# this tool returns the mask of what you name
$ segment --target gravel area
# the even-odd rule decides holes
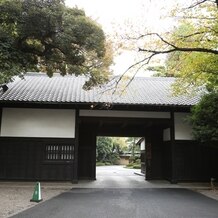
[[[218,190],[198,190],[196,191],[206,196],[214,199],[218,201]]]
[[[6,218],[11,216],[20,212],[36,205],[58,195],[63,192],[71,189],[71,185],[69,184],[54,184],[50,185],[46,184],[43,186],[42,182],[41,185],[42,199],[44,200],[39,203],[33,202],[29,202],[32,197],[34,189],[35,184],[31,184],[9,183],[0,183],[0,218]]]

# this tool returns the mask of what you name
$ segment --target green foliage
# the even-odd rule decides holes
[[[117,160],[119,160],[119,155],[124,153],[124,151],[128,149],[125,140],[125,138],[115,137],[98,137],[97,139],[96,154],[96,158],[98,162],[102,162],[106,164],[108,162],[111,164],[116,164]]]
[[[140,160],[139,156],[132,156],[129,158],[129,162],[135,164],[140,164],[141,160]]]
[[[136,64],[139,68],[149,64],[155,65],[152,61],[158,55],[165,55],[166,59],[165,63],[160,66],[147,67],[146,69],[155,71],[155,76],[163,76],[167,77],[172,76],[177,78],[177,81],[174,86],[174,94],[191,94],[197,91],[199,86],[205,86],[209,91],[218,90],[218,49],[218,10],[216,1],[193,1],[191,0],[190,3],[180,1],[177,5],[171,12],[171,17],[176,23],[174,29],[163,32],[146,31],[138,37],[133,37],[140,46],[138,49],[140,53],[144,54],[143,59]],[[165,18],[169,18],[169,14],[167,14]],[[191,7],[187,6],[188,3]]]
[[[188,52],[176,51],[169,54],[166,63],[166,73],[169,73],[175,77],[179,78],[177,82],[175,83],[174,88],[175,93],[180,93],[189,92],[195,90],[195,87],[204,86],[209,90],[216,90],[218,87],[218,78],[217,74],[218,60],[218,55],[204,52]],[[183,47],[198,47],[203,46],[209,48],[214,48],[218,46],[217,36],[213,36],[211,33],[207,33],[206,29],[202,29],[201,25],[192,24],[189,22],[184,22],[173,32],[173,40],[178,40],[180,37],[180,42],[176,45]],[[210,35],[212,41],[208,44],[208,38],[205,39],[205,34]],[[218,16],[215,21],[218,22]]]
[[[216,51],[218,46],[218,12],[216,4],[208,1],[203,4],[199,4],[192,9],[188,9],[183,12],[179,22],[179,27],[175,29],[173,33],[169,38],[171,43],[177,47],[184,48],[190,48],[190,49],[190,51],[176,51],[169,54],[167,59],[166,66],[166,70],[175,76],[179,78],[177,82],[174,87],[174,91],[177,93],[181,93],[193,91],[197,87],[202,86],[206,86],[210,91],[218,89],[218,76],[217,72],[218,64],[218,54],[208,52],[204,52],[200,50],[201,49],[207,49],[211,51],[213,50]],[[199,48],[198,51],[191,50],[195,48]]]
[[[141,164],[141,159],[140,158],[136,158],[134,162],[136,163],[134,164]]]
[[[83,74],[87,75],[90,79],[86,84],[86,88],[103,83],[108,80],[109,66],[112,61],[112,54],[110,49],[110,45],[107,44],[105,36],[100,26],[90,18],[86,16],[84,11],[77,8],[67,8],[62,0],[0,0],[0,83],[4,83],[10,81],[13,75],[20,75],[28,71],[39,71],[47,73],[50,76],[57,72],[63,75],[70,74],[78,75]]]
[[[117,152],[116,153],[120,155],[121,154],[126,153],[124,152],[128,151],[128,147],[126,142],[126,138],[120,137],[112,137],[113,145],[113,150]]]
[[[105,162],[109,161],[110,157],[110,156],[112,153],[113,146],[112,139],[109,137],[99,137],[97,138],[96,155],[97,161],[101,162]]]
[[[133,169],[141,169],[141,165],[139,164],[134,164],[133,167]]]
[[[96,162],[96,166],[105,166],[105,163],[101,162]]]
[[[132,137],[128,137],[127,140],[127,142],[129,146],[129,150],[131,153],[130,161],[133,161],[134,162],[137,157],[135,157],[136,152],[140,153],[138,152],[140,152],[140,147],[136,145],[136,142],[141,138]]]
[[[192,110],[192,114],[190,118],[190,121],[193,127],[193,134],[196,139],[202,142],[206,142],[210,144],[211,143],[216,142],[216,146],[218,143],[218,96],[218,92],[212,92],[202,97],[202,98],[198,105],[194,106]]]
[[[218,55],[204,52],[196,52],[192,51],[188,52],[179,51],[175,51],[168,54],[166,59],[165,66],[160,66],[153,68],[157,73],[154,74],[154,76],[161,76],[165,77],[172,76],[177,78],[177,82],[173,86],[175,94],[187,93],[189,94],[199,89],[197,88],[201,86],[206,87],[210,91],[218,89],[218,77],[217,73],[218,63]],[[213,36],[205,30],[202,30],[202,27],[197,25],[190,22],[182,22],[179,27],[175,29],[171,36],[171,42],[177,46],[187,48],[198,47],[202,46],[214,48],[218,46],[218,41],[217,36]],[[205,41],[209,40],[202,37],[206,34],[209,34],[211,38],[211,44]],[[215,21],[218,23],[218,16]]]
[[[135,169],[141,169],[141,164],[139,163],[130,163],[126,165],[126,168]]]
[[[130,163],[125,166],[128,168],[133,168],[134,163]]]
[[[168,70],[167,71],[165,66],[157,65],[159,66],[147,67],[146,70],[153,71],[154,71],[154,72],[153,76],[156,77],[170,77],[175,75],[170,74],[170,73]]]

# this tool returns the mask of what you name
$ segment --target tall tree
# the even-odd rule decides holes
[[[128,147],[126,142],[126,138],[118,137],[98,137],[97,140],[96,150],[97,156],[96,154],[97,160],[97,161],[104,162],[109,162],[113,164],[114,164],[119,157],[120,154],[124,153],[124,151],[128,150]]]
[[[113,147],[113,151],[114,151],[118,154],[122,154],[126,151],[128,151],[127,141],[126,143],[127,138],[123,137],[112,137]]]
[[[91,86],[101,84],[108,80],[109,68],[112,61],[112,55],[109,44],[107,44],[103,30],[97,23],[90,18],[86,16],[84,11],[77,8],[70,8],[66,7],[63,0],[0,0],[0,84],[8,82],[15,75],[21,75],[28,71],[41,71],[46,73],[51,77],[56,71],[63,75],[72,74],[78,75],[83,74],[87,75],[89,79],[86,84],[86,88],[90,88]]]
[[[188,52],[176,51],[168,54],[165,62],[165,66],[161,66],[151,67],[147,69],[153,70],[157,72],[154,76],[167,76],[165,77],[171,76],[179,78],[173,87],[175,92],[178,93],[190,92],[201,86],[206,86],[207,89],[213,91],[211,90],[217,89],[218,79],[217,69],[218,65],[218,55],[208,53],[194,52]],[[174,32],[173,34],[177,36],[189,36],[192,35],[195,30],[195,26],[194,26],[187,22],[183,22]],[[194,44],[194,41],[190,42],[189,37],[186,38],[184,37],[181,43],[188,45]],[[195,41],[198,42],[197,43],[201,41],[201,38],[196,37]]]
[[[148,30],[139,35],[135,34],[132,36],[128,36],[128,40],[130,40],[131,44],[135,44],[138,50],[142,55],[143,58],[128,68],[130,69],[135,67],[142,68],[149,65],[154,58],[159,55],[168,55],[167,71],[167,75],[175,75],[180,78],[176,91],[187,90],[194,87],[194,85],[200,85],[205,84],[211,89],[218,89],[217,85],[218,81],[217,77],[218,57],[218,13],[217,1],[201,0],[197,1],[190,1],[190,5],[184,8],[178,7],[172,11],[171,17],[177,20],[177,27],[173,30],[165,32],[152,32]],[[159,69],[163,72],[164,68]]]
[[[131,155],[133,160],[134,160],[136,152],[139,152],[140,150],[139,146],[136,145],[137,141],[141,138],[133,137],[128,137],[127,140],[127,142],[129,146],[129,151],[131,151]]]
[[[96,155],[97,161],[104,162],[106,162],[110,160],[110,156],[113,150],[113,143],[112,138],[108,137],[98,137],[97,139],[96,152],[97,154]]]

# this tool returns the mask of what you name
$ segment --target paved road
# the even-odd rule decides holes
[[[145,181],[145,176],[143,175],[137,175],[141,172],[140,171],[139,169],[129,169],[125,168],[122,166],[101,166],[96,168],[96,179],[98,180],[92,181],[81,181],[80,180],[78,184],[74,184],[73,183],[72,188],[171,188],[169,187],[175,188],[179,188],[179,186],[170,184],[170,182],[166,181]]]
[[[218,218],[218,201],[206,197],[198,193],[185,189],[169,189],[165,188],[159,189],[116,189],[89,189],[73,189],[52,199],[27,210],[17,215],[13,216],[13,218]]]
[[[96,175],[97,179],[99,178],[106,177],[110,177],[119,176],[126,177],[128,180],[128,177],[135,176],[137,175],[134,173],[139,173],[142,171],[139,169],[131,169],[124,167],[126,166],[119,165],[115,165],[113,166],[102,166],[96,167]],[[142,178],[144,181],[145,176]]]

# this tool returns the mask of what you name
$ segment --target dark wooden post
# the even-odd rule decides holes
[[[174,113],[172,110],[170,114],[171,116],[171,125],[170,130],[171,146],[171,182],[172,184],[176,184],[177,182],[177,171],[176,167],[177,169],[176,162],[176,151],[175,134],[175,124]]]
[[[148,180],[152,179],[152,146],[151,133],[151,129],[150,129],[146,132],[146,135],[145,139],[146,137],[145,152],[145,179]]]
[[[78,183],[78,154],[79,138],[79,109],[76,109],[75,118],[75,136],[74,153],[73,170],[72,179],[72,183]]]
[[[0,108],[0,138],[1,136],[1,132],[2,120],[2,108]]]
[[[92,172],[92,176],[91,176],[93,180],[96,180],[96,150],[97,140],[97,136],[98,135],[94,134],[92,136],[92,149],[91,147],[92,155],[92,170],[91,168]]]

